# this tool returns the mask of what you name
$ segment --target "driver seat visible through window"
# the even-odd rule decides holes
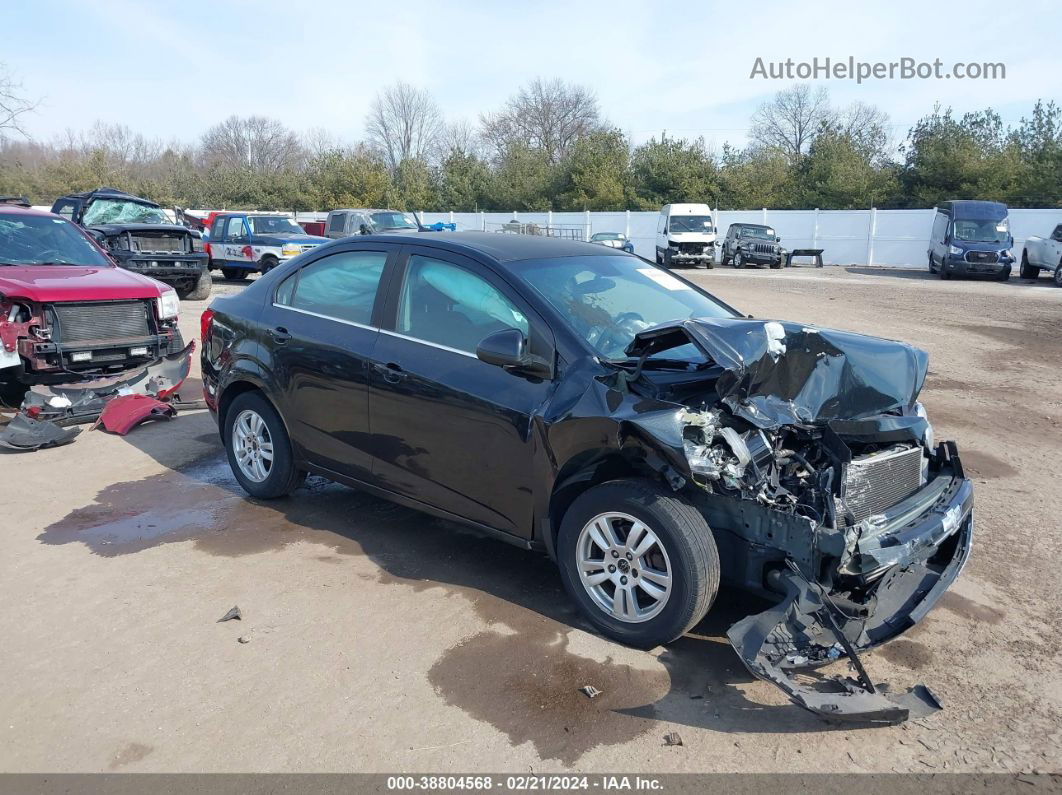
[[[515,305],[484,279],[460,267],[436,259],[415,255],[411,259],[399,303],[397,331],[411,337],[473,354],[480,341],[490,334],[508,328],[515,328],[528,335],[528,321]]]

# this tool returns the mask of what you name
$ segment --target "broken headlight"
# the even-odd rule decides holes
[[[161,294],[156,300],[156,304],[159,320],[177,319],[179,315],[180,302],[176,292],[172,289],[168,289]]]
[[[922,439],[925,446],[928,451],[932,451],[935,447],[934,440],[935,442],[933,428],[929,420],[924,405],[920,401],[915,404],[915,414],[926,421],[926,429]]]

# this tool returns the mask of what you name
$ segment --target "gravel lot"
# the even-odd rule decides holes
[[[902,688],[923,681],[944,701],[945,711],[906,726],[868,729],[831,725],[792,705],[774,687],[750,677],[722,635],[731,622],[759,607],[727,591],[700,627],[672,647],[648,653],[617,646],[591,633],[566,601],[552,563],[448,524],[318,480],[291,499],[267,504],[247,500],[230,476],[209,414],[195,411],[120,438],[90,430],[66,448],[0,456],[5,549],[0,558],[0,771],[543,771],[570,769],[625,772],[716,771],[1059,771],[1062,767],[1062,668],[1059,651],[1062,490],[1057,485],[1062,439],[1062,291],[1042,283],[942,282],[917,272],[831,267],[823,270],[685,272],[732,304],[757,316],[792,319],[902,339],[930,351],[930,375],[923,397],[939,438],[955,438],[976,486],[977,534],[972,562],[938,607],[907,636],[864,658],[872,675]],[[182,322],[186,337],[197,336],[201,304],[185,303]],[[576,690],[589,683],[604,692],[592,701]],[[235,604],[244,620],[216,623]],[[662,736],[675,730],[683,746],[665,747]]]

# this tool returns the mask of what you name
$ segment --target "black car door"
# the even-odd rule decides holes
[[[316,465],[362,481],[371,481],[372,457],[368,418],[368,389],[370,362],[379,336],[375,314],[388,259],[398,248],[384,244],[366,245],[348,244],[338,251],[334,249],[312,258],[278,285],[263,314],[263,344],[269,348],[269,357],[280,392],[281,409],[298,456]]]
[[[533,494],[531,416],[552,391],[552,381],[522,377],[476,359],[475,348],[486,335],[508,328],[517,328],[529,337],[530,350],[553,361],[553,338],[547,327],[506,283],[485,266],[458,255],[427,247],[407,246],[390,285],[389,309],[373,357],[376,363],[371,375],[369,408],[376,455],[373,472],[380,486],[474,522],[517,535],[530,536]]]

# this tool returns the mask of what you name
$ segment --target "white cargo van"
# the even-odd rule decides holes
[[[707,204],[669,204],[662,208],[658,221],[656,241],[656,262],[666,267],[683,264],[703,264],[711,269],[715,256],[716,230],[711,210]]]

